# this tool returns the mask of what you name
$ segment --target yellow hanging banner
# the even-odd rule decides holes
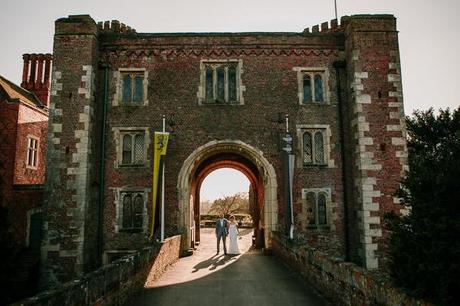
[[[158,184],[160,173],[160,167],[161,157],[166,155],[168,141],[169,139],[169,133],[163,132],[154,132],[154,137],[153,142],[154,140],[153,161],[153,175],[152,198],[152,217],[150,235],[150,239],[152,239],[154,234],[155,218],[156,207],[158,192]]]

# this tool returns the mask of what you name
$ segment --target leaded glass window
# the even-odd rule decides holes
[[[324,141],[325,133],[326,129],[307,129],[302,131],[302,156],[304,165],[326,165],[325,157],[326,155]]]
[[[308,192],[306,197],[307,203],[307,217],[308,225],[315,225],[316,223],[316,194],[313,192]]]
[[[135,131],[131,132],[122,132],[122,154],[121,165],[140,165],[144,164],[145,158],[144,142],[145,142],[145,131]]]
[[[143,209],[144,203],[143,196],[139,194],[137,195],[136,196],[134,201],[133,214],[133,227],[139,228],[142,227],[143,223]]]
[[[220,102],[224,102],[225,98],[225,71],[224,67],[218,67],[217,70],[217,100]]]
[[[321,103],[325,102],[325,79],[326,71],[301,71],[300,74],[301,77],[299,85],[299,89],[301,96],[301,100],[300,100],[302,104],[307,104],[312,102],[317,103]]]
[[[231,101],[236,101],[237,99],[237,94],[236,96],[237,90],[237,81],[236,77],[237,73],[236,68],[235,66],[232,66],[228,67],[228,100]]]
[[[121,192],[122,206],[122,230],[137,231],[142,230],[144,221],[144,194],[139,192]]]
[[[205,100],[209,103],[234,103],[238,102],[238,62],[211,62],[209,63],[205,63],[204,78]]]
[[[207,67],[206,69],[206,73],[205,78],[206,84],[205,89],[206,87],[206,99],[208,100],[212,100],[214,99],[213,88],[213,71],[212,67]]]
[[[132,226],[132,199],[131,194],[124,194],[122,195],[123,201],[123,220],[122,225],[123,223],[123,228],[131,228]]]
[[[315,92],[315,102],[322,102],[324,101],[323,96],[323,83],[322,78],[320,74],[316,74],[314,78]]]
[[[308,229],[315,228],[327,228],[330,224],[328,213],[330,202],[330,189],[328,192],[328,188],[314,188],[310,189],[304,189],[302,192],[305,203],[303,212],[305,220],[304,226]]]
[[[128,104],[141,104],[144,100],[144,73],[134,72],[130,73],[126,72],[122,72],[122,102]]]
[[[326,203],[326,195],[323,193],[319,193],[318,198],[317,208],[318,214],[317,212],[318,218],[318,224],[321,225],[326,225],[327,223]]]
[[[134,78],[134,83],[133,98],[133,102],[138,103],[144,102],[143,101],[143,76],[137,75]]]
[[[306,74],[305,73],[303,80],[303,101],[304,103],[308,102],[312,102],[312,92],[311,79],[310,75]]]
[[[133,154],[134,158],[134,162],[137,164],[142,163],[144,158],[144,135],[142,134],[136,134],[134,138],[134,152]]]
[[[324,164],[324,150],[323,133],[319,131],[318,130],[315,134],[314,138],[315,146],[315,163],[318,164]]]
[[[124,135],[123,140],[123,146],[122,163],[125,164],[131,164],[132,162],[132,136],[130,135]]]
[[[312,138],[310,132],[304,132],[303,137],[303,162],[306,164],[312,163],[313,159],[312,158]]]
[[[123,74],[122,91],[122,102],[128,103],[126,102],[131,102],[132,90],[132,82],[131,77],[129,74],[125,74],[124,76]]]

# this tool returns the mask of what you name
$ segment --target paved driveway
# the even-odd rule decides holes
[[[242,238],[238,241],[242,255],[235,256],[216,254],[216,240],[212,229],[202,229],[201,236],[201,244],[193,256],[180,259],[177,263],[170,267],[159,280],[151,284],[145,284],[146,288],[126,304],[135,306],[150,305],[180,306],[184,305],[215,306],[269,306],[274,305],[291,306],[330,305],[295,273],[282,264],[275,256],[263,256],[260,251],[250,248],[252,230],[241,230]]]

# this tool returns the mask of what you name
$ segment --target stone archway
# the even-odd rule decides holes
[[[184,249],[188,249],[195,240],[195,234],[193,226],[195,218],[193,211],[197,198],[197,191],[206,175],[219,168],[228,167],[241,171],[249,180],[260,195],[258,198],[261,214],[260,218],[264,229],[264,240],[265,248],[271,249],[271,232],[277,229],[278,219],[277,186],[276,174],[274,168],[263,155],[261,151],[239,140],[224,140],[222,141],[212,141],[198,148],[185,160],[179,173],[178,180],[179,222],[179,227],[183,233],[183,245]]]

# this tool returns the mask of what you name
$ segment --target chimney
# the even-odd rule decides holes
[[[24,54],[23,57],[24,62],[23,71],[22,82],[20,86],[32,92],[39,98],[42,103],[48,107],[49,103],[51,80],[50,76],[51,72],[51,66],[53,58],[52,54]]]

